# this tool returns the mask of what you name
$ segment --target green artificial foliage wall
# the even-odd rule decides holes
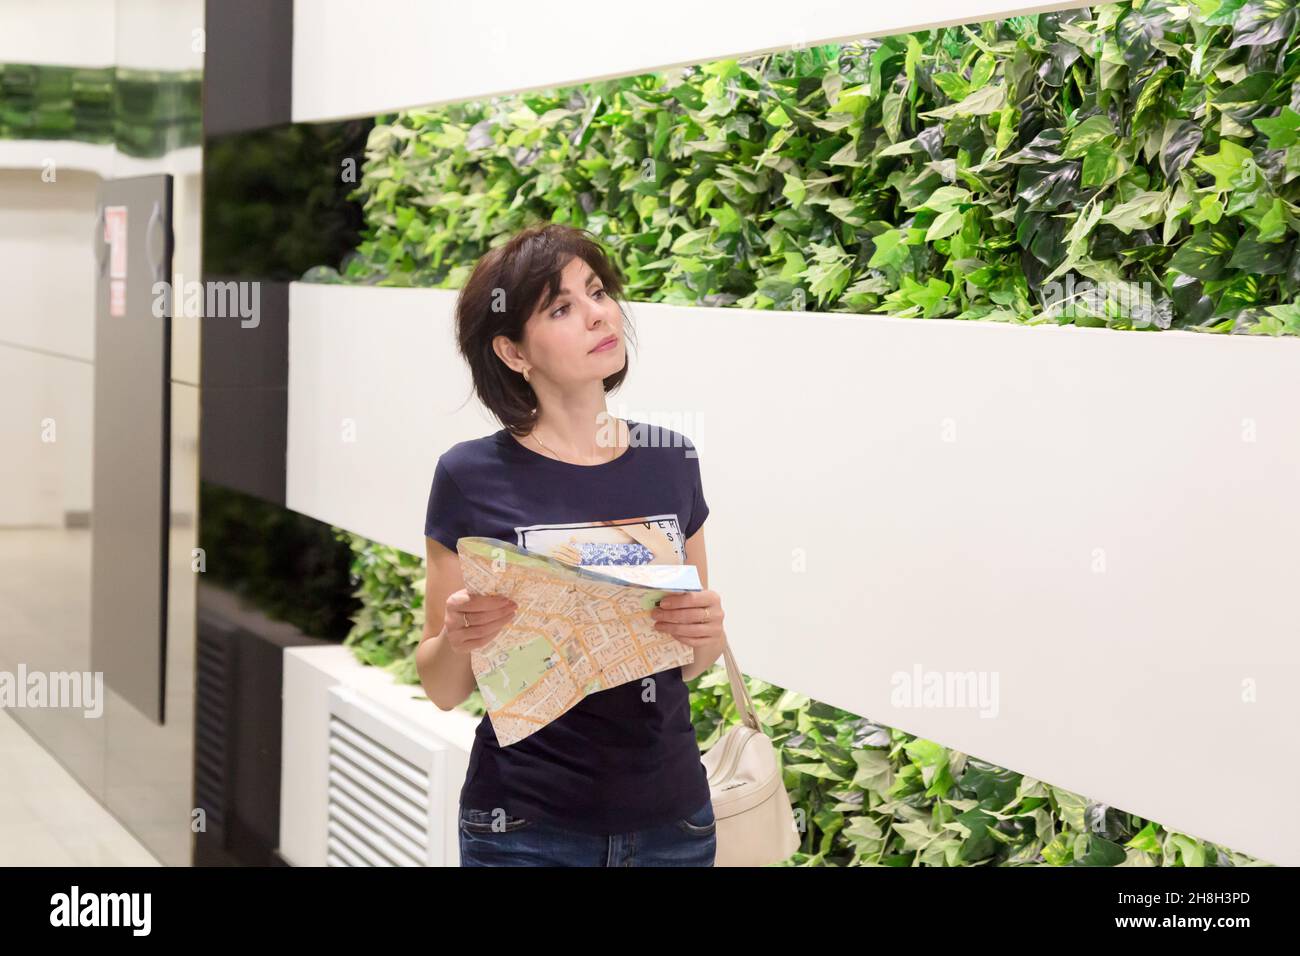
[[[176,149],[200,144],[202,117],[201,71],[154,71],[115,67],[77,67],[0,62],[0,139],[74,140],[92,143],[114,143],[123,153],[137,157],[157,157]]]
[[[355,196],[365,205],[366,239],[340,268],[313,268],[306,279],[458,288],[481,253],[528,223],[555,220],[589,228],[610,247],[626,275],[632,301],[883,314],[913,317],[1277,334],[1299,334],[1300,231],[1300,109],[1297,11],[1283,0],[1146,0],[704,64],[698,67],[378,117]]]

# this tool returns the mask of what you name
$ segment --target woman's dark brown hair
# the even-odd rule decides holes
[[[470,367],[474,390],[482,403],[516,436],[528,435],[536,421],[538,398],[523,376],[502,362],[491,345],[496,335],[505,335],[516,343],[521,343],[525,322],[538,309],[547,307],[560,293],[561,273],[575,255],[583,259],[602,281],[606,295],[618,301],[623,314],[625,335],[631,341],[633,330],[626,310],[622,308],[623,281],[619,271],[591,232],[564,224],[548,223],[527,227],[481,257],[458,297],[455,313],[457,346]],[[620,370],[603,380],[606,393],[623,382],[631,357]]]

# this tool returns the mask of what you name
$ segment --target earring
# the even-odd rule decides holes
[[[526,383],[529,382],[528,373],[528,368],[526,367],[522,370],[522,374],[524,378]]]

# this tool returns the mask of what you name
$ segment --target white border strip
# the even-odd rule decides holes
[[[331,0],[327,3],[295,1],[294,19],[292,119],[299,123],[368,116],[420,105],[447,103],[637,74],[799,46],[878,36],[1088,6],[1080,2],[1027,3],[1004,0],[914,0],[908,3],[864,3],[859,0],[807,0],[794,7],[785,0],[753,0],[741,8],[725,4],[702,4],[693,0],[661,0],[652,7],[592,0],[572,0],[562,8],[520,0],[488,5],[427,3],[423,0]]]

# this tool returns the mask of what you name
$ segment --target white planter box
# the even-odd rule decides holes
[[[458,795],[465,776],[477,718],[462,711],[441,712],[416,685],[397,685],[385,671],[358,663],[349,647],[335,645],[287,648],[284,653],[280,854],[293,865],[458,865]]]

